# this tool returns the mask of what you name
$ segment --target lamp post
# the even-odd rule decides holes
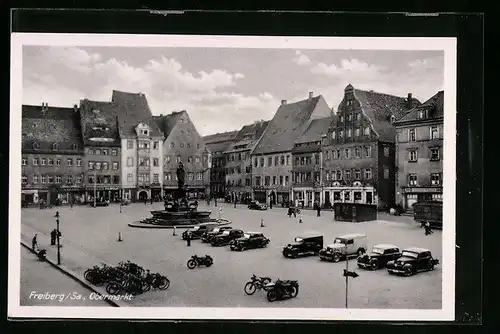
[[[96,186],[96,169],[94,169],[94,207],[96,207],[96,189],[97,191]]]
[[[60,216],[58,210],[55,215],[56,221],[57,240],[57,264],[59,265],[61,264],[60,257],[60,235],[59,222],[59,218]]]

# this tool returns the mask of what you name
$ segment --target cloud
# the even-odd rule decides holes
[[[378,74],[381,70],[383,69],[375,65],[366,63],[353,58],[354,59],[342,59],[339,65],[334,64],[330,64],[330,65],[320,62],[311,68],[311,72],[315,74],[332,76],[333,77],[349,77],[353,76],[357,77],[362,76],[366,78],[372,77]]]
[[[296,57],[293,58],[293,62],[300,66],[306,66],[310,64],[311,64],[311,59],[300,51],[298,49],[295,53]]]
[[[238,81],[245,79],[245,75],[239,72],[231,73],[223,69],[209,69],[193,72],[186,70],[178,60],[161,56],[150,60],[143,64],[131,64],[117,58],[104,59],[101,55],[78,48],[45,47],[27,51],[23,57],[23,104],[37,104],[48,101],[49,105],[70,106],[78,104],[80,99],[86,98],[103,101],[110,101],[112,90],[146,93],[153,114],[166,114],[179,110],[186,110],[202,135],[217,131],[225,131],[231,129],[238,129],[247,124],[253,123],[257,114],[271,118],[279,104],[272,94],[264,92],[251,96],[235,92]]]

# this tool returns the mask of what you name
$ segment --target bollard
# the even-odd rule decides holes
[[[116,241],[121,242],[123,241],[121,237],[121,233],[119,231],[118,236],[118,240]]]

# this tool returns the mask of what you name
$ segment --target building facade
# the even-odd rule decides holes
[[[314,97],[311,91],[307,99],[293,103],[288,103],[284,99],[280,106],[261,137],[251,154],[252,160],[253,193],[255,199],[266,203],[274,205],[289,202],[292,198],[292,151],[296,139],[300,137],[309,126],[312,119],[327,117],[330,113],[330,109],[324,99],[321,95]]]
[[[49,107],[45,102],[40,106],[22,105],[22,181],[21,199],[24,206],[34,205],[41,202],[55,204],[63,204],[71,202],[77,202],[83,200],[84,189],[83,168],[84,170],[83,159],[84,153],[80,125],[80,117],[78,107],[71,108]]]
[[[270,121],[262,121],[257,121],[253,124],[243,126],[236,137],[234,141],[224,153],[225,157],[226,165],[225,182],[226,180],[226,194],[230,197],[231,202],[238,201],[236,202],[246,203],[252,199],[252,163],[250,153],[268,125]]]
[[[413,204],[418,201],[442,201],[443,187],[443,159],[444,119],[444,92],[440,91],[421,105],[416,107],[403,117],[394,123],[397,129],[396,156],[397,175],[396,182],[396,202],[407,212],[413,211]]]
[[[191,120],[187,111],[180,111],[164,116],[155,117],[156,123],[159,128],[163,133],[165,137],[163,145],[163,172],[164,192],[166,196],[173,196],[177,188],[177,176],[176,171],[180,161],[182,161],[186,174],[185,179],[186,195],[191,198],[202,198],[208,195],[210,184],[210,154],[202,138]]]
[[[223,154],[234,141],[239,131],[228,131],[230,132],[219,133],[211,135],[205,136],[202,139],[211,155],[210,182],[210,196],[213,198],[222,198],[228,196],[226,189],[226,174],[227,170],[226,166],[227,160],[227,155]]]
[[[400,118],[416,105],[421,104],[409,94],[407,98],[400,97],[368,91],[356,90],[351,84],[345,88],[343,101],[339,104],[338,111],[329,128],[326,142],[323,146],[324,165],[323,172],[324,183],[323,194],[324,202],[348,202],[372,204],[381,207],[394,205],[395,201],[394,187],[395,181],[395,142],[396,132],[393,122]]]
[[[292,151],[292,176],[293,198],[297,203],[306,207],[313,207],[314,203],[324,203],[322,198],[324,182],[322,174],[324,158],[322,152],[322,147],[330,125],[332,121],[332,116],[318,119],[314,119],[304,133],[295,142]],[[329,207],[330,204],[328,196],[325,203],[325,207]]]
[[[121,144],[119,136],[119,130],[116,105],[109,102],[93,101],[85,99],[80,101],[81,126],[84,146],[84,157],[83,162],[85,189],[85,199],[88,203],[95,199],[100,200],[119,201],[121,194]]]
[[[163,135],[159,129],[153,117],[145,95],[141,93],[135,93],[123,92],[114,90],[112,94],[112,103],[116,106],[121,146],[121,165],[122,197],[132,201],[154,200],[159,201],[163,198]]]

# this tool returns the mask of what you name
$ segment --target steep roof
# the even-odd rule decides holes
[[[258,121],[248,125],[243,126],[232,143],[231,143],[227,149],[227,152],[234,152],[244,150],[253,149],[254,145],[258,143],[258,141],[264,132],[268,125],[269,125],[270,121]]]
[[[220,142],[234,140],[238,134],[240,130],[233,130],[235,131],[231,131],[219,133],[208,135],[203,137],[205,144],[208,144]]]
[[[37,145],[37,151],[52,151],[53,144],[58,144],[58,152],[73,152],[83,150],[83,146],[82,135],[80,125],[80,117],[78,109],[74,108],[50,107],[46,109],[42,110],[42,106],[22,105],[22,150],[33,150],[35,142]]]
[[[306,99],[298,102],[281,105],[267,127],[260,141],[253,152],[253,154],[263,154],[277,152],[290,151],[294,145],[294,141],[304,132],[304,125],[310,118],[321,96],[319,96]]]
[[[332,119],[331,117],[320,118],[311,120],[308,127],[305,131],[294,143],[303,143],[320,141],[322,135],[327,135],[329,127],[331,123]]]
[[[393,125],[398,125],[402,123],[407,122],[419,120],[418,116],[420,111],[425,110],[429,111],[427,119],[436,119],[444,117],[444,91],[440,91],[437,93],[422,104],[416,107],[411,110],[404,116],[396,121]]]
[[[166,140],[181,116],[184,111],[180,111],[178,112],[174,112],[170,114],[166,115],[154,116],[153,117],[159,130],[163,133],[164,137],[165,141]]]
[[[140,123],[147,124],[150,128],[151,136],[161,136],[161,133],[154,119],[148,104],[146,96],[142,93],[133,93],[113,90],[112,95],[112,101],[116,106],[118,114],[118,119],[121,135],[128,135],[135,136],[136,134],[135,128]]]
[[[406,97],[399,97],[387,94],[355,89],[354,92],[355,97],[360,101],[363,112],[370,120],[376,133],[378,134],[380,140],[386,142],[395,142],[396,133],[395,128],[391,122],[391,115],[394,115],[396,120],[404,116],[413,106],[421,104],[419,100],[413,98],[410,102]]]
[[[82,128],[83,141],[85,145],[104,146],[120,146],[118,122],[117,116],[118,112],[116,105],[110,102],[94,101],[85,99],[80,101],[81,128]],[[110,139],[112,141],[93,141],[92,138]]]

